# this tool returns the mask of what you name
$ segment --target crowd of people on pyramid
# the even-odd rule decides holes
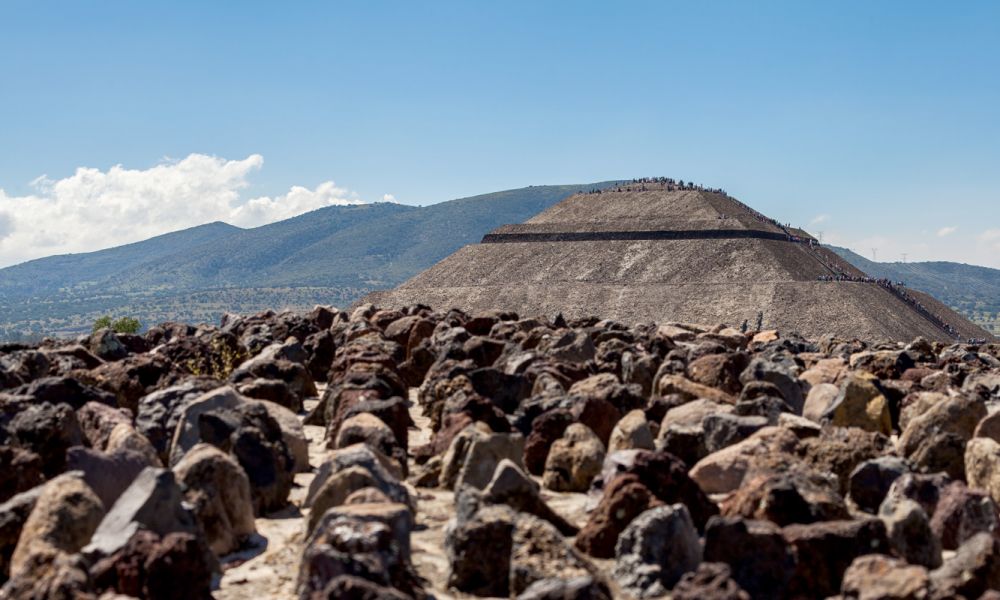
[[[817,277],[817,281],[867,283],[877,285],[887,290],[906,303],[930,320],[956,338],[960,337],[959,332],[938,315],[929,309],[913,296],[905,291],[903,282],[894,282],[890,279],[851,275],[841,272],[836,275],[821,275]],[[970,338],[969,343],[983,343]]]
[[[715,193],[727,195],[723,189],[719,188],[712,188],[690,182],[664,177],[645,177],[641,178],[636,178],[624,184],[620,184],[611,189],[592,189],[585,193],[592,194],[600,194],[613,191],[619,192],[647,191],[652,186],[658,186],[651,189],[664,189],[668,191],[699,191]]]

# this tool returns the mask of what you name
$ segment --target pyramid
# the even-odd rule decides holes
[[[784,226],[722,192],[659,179],[638,181],[608,190],[573,195],[521,224],[504,225],[487,234],[479,244],[468,245],[393,290],[373,293],[365,300],[386,308],[417,303],[469,311],[512,310],[524,315],[598,316],[627,323],[678,322],[758,326],[815,337],[827,335],[875,340],[911,340],[918,336],[944,341],[991,336],[931,297],[897,284],[874,281],[819,244],[809,233]]]

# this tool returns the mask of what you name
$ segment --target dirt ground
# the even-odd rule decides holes
[[[308,509],[301,507],[314,473],[296,474],[290,508],[255,520],[260,540],[255,548],[224,558],[225,570],[215,596],[218,600],[271,599],[295,598],[295,584],[305,540],[305,527]],[[448,564],[444,549],[445,528],[453,513],[454,495],[448,490],[409,487],[416,501],[416,525],[411,538],[414,568],[425,581],[426,590],[439,600],[474,598],[448,589],[446,583]],[[555,511],[577,526],[582,526],[586,520],[587,495],[572,493],[554,493],[543,489],[543,497]],[[416,403],[415,390],[411,390],[411,414],[417,426],[409,432],[409,444],[411,449],[429,441],[431,434],[429,420],[422,415]],[[306,425],[304,429],[309,442],[310,463],[314,468],[319,466],[327,452],[323,427]],[[318,401],[314,399],[306,402],[306,410],[300,415],[301,419]]]

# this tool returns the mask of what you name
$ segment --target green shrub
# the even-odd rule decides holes
[[[93,327],[93,332],[103,328],[109,328],[118,333],[134,334],[139,332],[141,325],[140,321],[131,317],[123,317],[113,320],[108,314],[95,320]]]

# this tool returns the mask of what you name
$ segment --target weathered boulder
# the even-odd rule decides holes
[[[903,455],[910,458],[918,469],[924,472],[946,471],[952,478],[964,478],[964,451],[966,442],[971,439],[976,426],[986,413],[985,405],[975,397],[962,395],[943,400],[911,419],[899,439],[897,446]]]
[[[105,450],[112,431],[119,424],[131,425],[131,415],[125,411],[99,402],[89,401],[76,411],[76,415],[82,433],[88,445],[98,450]]]
[[[247,474],[250,481],[255,513],[259,515],[278,510],[286,505],[293,481],[295,462],[284,440],[284,435],[279,424],[270,414],[265,403],[235,399],[233,408],[224,406],[200,411],[197,417],[197,433],[191,439],[211,444],[232,455]],[[175,443],[182,433],[183,421],[178,427]],[[184,444],[175,444],[175,449],[186,444],[186,440]],[[196,403],[188,406],[189,411]]]
[[[722,353],[705,355],[691,361],[687,367],[687,376],[694,382],[715,388],[734,395],[739,394],[743,386],[739,376],[748,365],[747,355],[743,353]]]
[[[484,424],[475,424],[468,427],[455,437],[442,459],[441,485],[446,488],[457,489],[464,485],[470,485],[480,490],[488,483],[500,461],[504,459],[512,460],[515,464],[522,465],[524,438],[519,434],[492,433]]]
[[[644,485],[640,481],[638,476],[633,474],[615,476],[610,482],[605,483],[603,496],[584,527],[576,537],[575,546],[582,551],[597,558],[613,558],[616,544],[621,533],[636,516],[663,503]]]
[[[215,388],[187,402],[182,405],[169,448],[169,464],[173,465],[180,461],[184,454],[202,440],[201,416],[205,413],[222,409],[234,409],[250,402],[246,398],[237,393],[235,389],[229,386]]]
[[[18,542],[10,559],[10,578],[41,576],[45,567],[53,562],[58,556],[75,554],[87,543],[104,515],[104,507],[97,495],[79,477],[59,477],[43,488],[21,530]]]
[[[590,576],[579,576],[577,577],[541,579],[535,582],[517,596],[517,600],[612,600],[611,592],[604,583]]]
[[[842,427],[855,427],[888,435],[892,433],[892,423],[889,402],[874,383],[878,379],[873,375],[863,372],[852,372],[846,376],[840,387],[838,395],[822,415],[821,420]]]
[[[202,542],[193,534],[176,532],[163,536],[141,528],[132,535],[124,546],[113,554],[97,561],[91,568],[91,579],[96,589],[107,592],[101,598],[105,598],[113,592],[128,597],[147,598],[151,600],[208,600],[212,597],[211,592],[213,573],[210,565],[204,561],[204,547]]]
[[[658,376],[655,387],[658,395],[662,397],[671,394],[678,394],[687,400],[706,399],[722,404],[735,404],[736,399],[730,394],[712,387],[693,382],[680,375],[665,375]]]
[[[17,545],[23,527],[43,490],[44,486],[40,485],[30,490],[18,494],[0,505],[0,579],[7,580],[10,570],[10,560]],[[72,477],[77,477],[77,474],[67,473],[49,482],[56,482],[61,478]]]
[[[324,514],[331,508],[345,504],[350,496],[357,491],[372,488],[380,490],[384,487],[390,489],[384,483],[380,481],[366,469],[360,466],[351,466],[331,474],[329,477],[310,499],[310,512],[306,529],[307,533],[311,532]]]
[[[714,517],[708,523],[705,530],[703,558],[705,562],[725,563],[730,567],[732,579],[753,598],[784,598],[788,589],[789,581],[795,570],[795,555],[778,527],[771,522],[746,520],[738,517]]]
[[[883,455],[889,446],[889,439],[880,434],[853,427],[835,427],[825,426],[819,436],[805,438],[799,441],[797,451],[802,460],[816,471],[833,474],[838,478],[840,494],[847,494],[850,475],[860,463]]]
[[[953,551],[975,534],[983,532],[1000,537],[1000,515],[996,502],[985,492],[970,489],[962,482],[954,481],[942,489],[931,519],[930,526],[935,536],[940,540],[942,548]]]
[[[732,578],[730,567],[724,563],[701,563],[696,570],[684,574],[671,592],[670,596],[672,600],[750,600],[750,595]]]
[[[213,446],[206,444],[198,444],[187,453],[173,469],[178,482],[182,486],[184,497],[197,517],[211,549],[218,557],[237,550],[256,532],[254,521],[254,507],[251,496],[249,479],[239,464],[233,459]]]
[[[42,469],[46,477],[54,477],[65,470],[67,449],[83,443],[84,438],[74,411],[66,404],[52,404],[47,402],[27,406],[13,417],[7,427],[13,444],[38,454],[42,460]]]
[[[31,566],[28,572],[7,581],[0,590],[0,597],[12,600],[33,600],[41,598],[92,600],[97,599],[89,582],[85,563],[79,555],[60,553],[54,559]]]
[[[765,427],[743,441],[710,454],[698,462],[691,470],[689,475],[705,493],[728,493],[740,487],[746,474],[754,464],[767,460],[780,460],[782,456],[789,457],[793,455],[800,442],[794,434],[784,429],[776,427]]]
[[[138,530],[148,530],[160,536],[176,533],[190,534],[203,546],[202,559],[213,571],[218,571],[218,565],[208,546],[197,518],[183,503],[183,493],[172,472],[168,470],[149,467],[142,471],[108,511],[98,526],[83,552],[94,561],[112,555],[123,549]]]
[[[616,561],[613,573],[616,580],[627,590],[641,598],[661,596],[678,582],[683,574],[695,570],[701,561],[702,550],[699,538],[686,508],[682,503],[650,509],[635,518],[622,533],[616,545]]]
[[[510,592],[511,558],[515,525],[515,513],[508,507],[500,505],[482,507],[471,519],[450,522],[446,531],[445,548],[449,565],[447,583],[449,588],[480,596],[508,596]]]
[[[965,471],[966,479],[970,487],[983,490],[988,493],[995,502],[1000,502],[1000,443],[990,438],[974,438],[967,443],[965,451]]]
[[[909,565],[904,561],[881,554],[870,554],[857,557],[843,574],[841,594],[845,599],[858,600],[912,600],[931,597],[930,581],[927,569],[916,565]]]
[[[273,403],[295,412],[303,411],[302,398],[292,390],[288,383],[279,379],[271,379],[257,378],[244,381],[235,386],[239,393],[247,397]]]
[[[720,504],[722,515],[744,517],[753,519],[768,520],[782,526],[794,523],[806,523],[850,518],[846,505],[836,490],[837,480],[831,476],[800,468],[794,468],[785,472],[769,473],[748,476],[740,487]]]
[[[895,554],[911,564],[916,564],[931,568],[935,568],[941,565],[941,543],[931,528],[928,516],[919,504],[911,500],[903,500],[898,502],[886,502],[880,507],[879,518],[883,521],[890,545]]]
[[[271,403],[263,402],[259,404],[264,407],[271,418],[277,423],[281,433],[281,437],[294,463],[293,469],[295,473],[310,471],[308,443],[302,422],[290,409]]]
[[[768,358],[759,356],[752,359],[749,364],[740,375],[740,381],[745,385],[755,381],[762,381],[770,383],[778,389],[782,398],[792,409],[797,415],[802,413],[805,399],[802,388],[797,380],[800,369],[791,357],[781,354],[775,354]]]
[[[8,445],[2,445],[0,449],[0,501],[5,501],[17,494],[27,491],[42,483],[45,479],[43,472],[43,461],[39,455],[29,450]]]
[[[545,412],[533,419],[531,426],[531,431],[525,442],[524,457],[524,463],[528,471],[535,475],[541,476],[544,471],[545,462],[553,444],[565,433],[565,429],[575,421],[571,412],[568,408],[557,408]]]
[[[88,350],[96,356],[107,361],[111,361],[120,360],[128,356],[128,351],[124,344],[120,341],[117,334],[112,330],[108,328],[102,328],[92,334],[87,341]]]
[[[849,476],[849,498],[861,509],[870,513],[876,512],[889,490],[894,481],[907,472],[906,463],[901,459],[894,456],[884,456],[865,461],[857,465]]]
[[[350,493],[358,489],[372,485],[366,476],[354,475],[355,471],[350,471],[354,466],[363,471],[375,481],[374,486],[387,495],[394,502],[413,505],[405,486],[399,482],[400,473],[395,470],[391,460],[365,445],[358,444],[331,452],[327,458],[319,467],[313,480],[310,484],[304,503],[304,507],[312,507],[319,497],[328,497],[332,500],[324,500],[330,506],[337,506],[340,498],[346,498]],[[352,474],[350,478],[346,478],[348,471]]]
[[[760,430],[769,425],[769,419],[762,416],[744,416],[733,414],[716,414],[707,416],[703,419],[702,424],[704,445],[707,451],[711,453],[740,442]]]
[[[168,377],[174,368],[170,362],[163,357],[153,354],[142,354],[127,357],[119,361],[106,363],[90,371],[90,376],[100,388],[112,394],[115,405],[131,413],[135,413],[139,399],[157,387],[161,381]]]
[[[173,436],[179,421],[183,415],[183,407],[203,394],[220,386],[219,381],[208,378],[188,378],[180,383],[149,394],[139,399],[135,421],[136,430],[148,439],[155,449],[162,463],[166,464]]]
[[[793,577],[789,585],[789,593],[794,596],[824,597],[836,594],[841,588],[843,573],[857,556],[874,553],[889,553],[890,546],[883,523],[878,519],[864,519],[849,521],[830,521],[804,525],[788,525],[782,530],[797,559]]]
[[[147,467],[152,466],[146,456],[127,450],[110,453],[101,452],[79,446],[75,446],[67,450],[67,469],[81,473],[83,479],[101,500],[103,506],[110,507],[129,486],[138,474]]]
[[[512,537],[512,546],[510,560],[510,593],[519,594],[538,581],[555,578],[564,579],[597,575],[597,569],[571,547],[567,545],[560,534],[552,524],[528,514],[523,513],[516,516]]]
[[[941,567],[931,572],[931,582],[936,595],[943,598],[963,597],[968,598],[978,598],[988,590],[1000,590],[1000,540],[988,533],[978,533],[964,542],[951,557],[944,561]]]
[[[615,426],[610,437],[608,445],[608,452],[614,452],[619,450],[638,449],[654,450],[654,440],[644,410],[636,409],[626,414]]]
[[[408,448],[408,429],[415,425],[409,413],[408,402],[404,397],[395,396],[388,399],[372,399],[359,401],[346,409],[342,414],[345,420],[349,419],[358,414],[367,413],[373,415],[383,421],[392,431],[398,445],[403,448]]]
[[[386,455],[394,458],[403,468],[405,476],[407,461],[406,451],[397,441],[393,432],[383,421],[376,416],[369,413],[359,413],[343,421],[335,439],[329,441],[329,447],[334,448],[342,448],[358,443],[365,443]]]
[[[530,514],[549,522],[557,528],[561,534],[569,536],[577,534],[577,528],[568,522],[552,510],[541,497],[538,484],[529,477],[519,466],[509,459],[503,459],[498,464],[492,478],[483,490],[482,501],[488,504],[505,504],[520,512]]]
[[[556,491],[567,491],[582,492],[588,489],[592,480],[601,470],[605,454],[605,448],[596,434],[585,425],[574,423],[568,427],[562,437],[554,443],[547,458],[543,478],[543,484],[546,488]]]
[[[840,392],[840,387],[831,383],[817,383],[809,391],[806,398],[803,409],[803,416],[815,422],[820,422],[824,414],[836,401]]]

